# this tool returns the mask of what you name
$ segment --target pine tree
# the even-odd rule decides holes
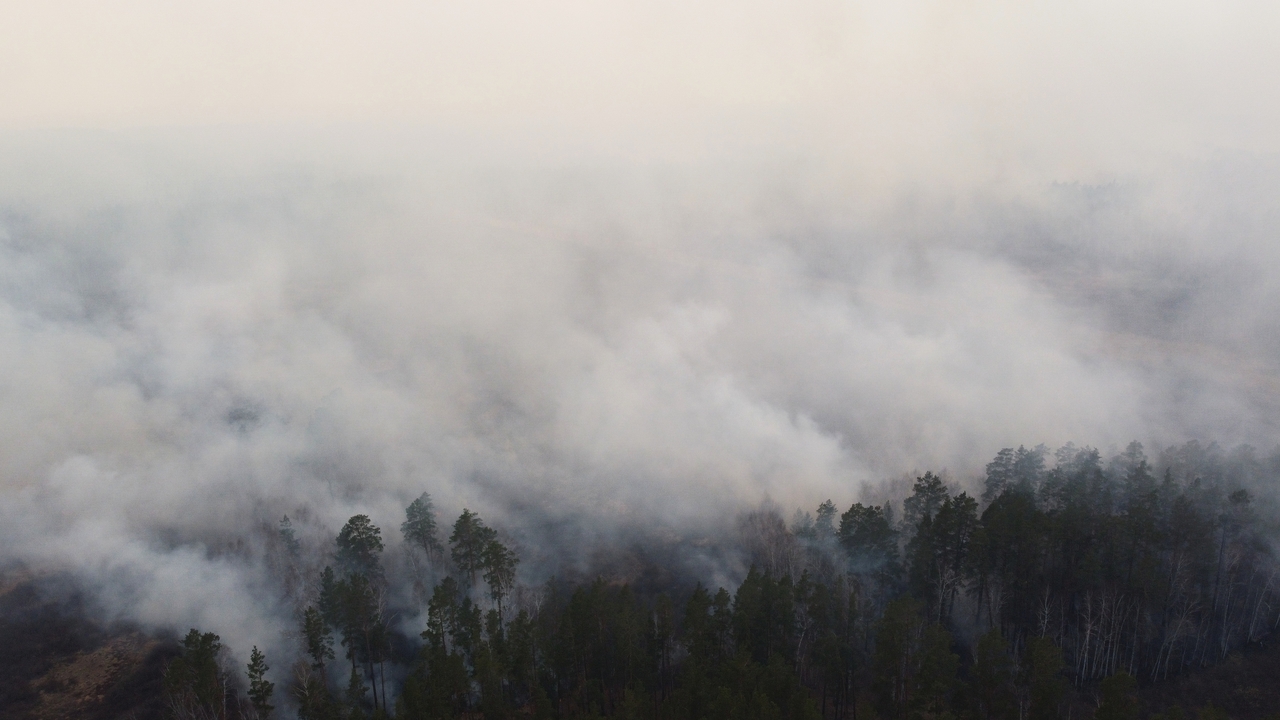
[[[280,521],[278,533],[281,540],[290,556],[295,558],[299,555],[301,548],[300,543],[293,528],[292,523],[286,514]]]
[[[515,575],[515,569],[519,561],[517,555],[497,539],[492,539],[484,548],[481,559],[483,570],[483,578],[489,587],[490,595],[496,604],[500,616],[501,615],[503,599],[514,585]]]
[[[835,522],[838,512],[833,502],[829,498],[819,505],[814,523],[814,530],[817,536],[821,541],[835,536]]]
[[[922,476],[917,478],[913,487],[913,494],[903,502],[903,523],[908,528],[914,528],[924,517],[932,518],[938,511],[949,496],[948,492],[940,477],[931,472],[927,472]]]
[[[1066,690],[1066,681],[1060,675],[1064,665],[1061,651],[1049,638],[1040,637],[1032,640],[1029,645],[1027,675],[1029,697],[1028,720],[1056,720],[1059,716],[1059,709]]]
[[[1012,469],[1012,487],[1022,493],[1033,494],[1038,490],[1044,475],[1045,456],[1048,452],[1047,447],[1042,444],[1029,450],[1022,446],[1017,449],[1014,454]]]
[[[989,503],[1004,492],[1006,488],[1012,485],[1014,476],[1014,450],[1010,448],[1004,448],[999,451],[994,459],[986,467],[986,475],[982,497],[983,503]]]
[[[337,629],[342,627],[342,603],[339,583],[334,572],[330,566],[326,566],[321,573],[319,595],[317,606],[322,617],[328,626]]]
[[[882,717],[893,720],[905,719],[909,709],[913,707],[912,694],[914,687],[914,676],[919,659],[921,633],[923,624],[919,616],[920,604],[910,597],[904,597],[889,603],[877,624],[873,668],[873,687],[877,708]]]
[[[361,706],[363,705],[366,693],[365,686],[355,667],[353,666],[346,690],[345,699],[347,704],[351,709],[350,718],[363,717],[363,713]]]
[[[940,622],[950,619],[955,600],[968,573],[970,545],[978,527],[977,502],[965,492],[944,501],[934,518],[931,547],[932,551],[934,590],[938,604],[936,620]]]
[[[941,718],[949,715],[959,664],[959,657],[951,651],[951,635],[939,625],[933,624],[923,630],[920,644],[919,657],[912,681],[913,686],[910,705],[912,709],[911,716],[926,718]]]
[[[303,634],[307,648],[306,652],[312,658],[312,668],[318,671],[323,679],[325,672],[326,660],[334,659],[333,641],[321,612],[316,607],[308,607],[304,613],[303,622]]]
[[[165,692],[172,711],[176,714],[222,716],[225,701],[226,688],[219,660],[222,647],[219,636],[211,632],[202,633],[192,627],[183,639],[181,655],[171,662],[164,675]]]
[[[856,502],[842,515],[838,533],[840,542],[848,554],[851,567],[855,572],[875,574],[886,585],[895,582],[899,571],[897,534],[894,530],[886,514],[886,506],[865,506]]]
[[[437,524],[432,501],[428,493],[424,492],[406,508],[406,519],[401,528],[405,541],[414,547],[420,549],[430,557],[444,550],[437,536]]]
[[[249,682],[248,694],[257,717],[266,720],[274,708],[270,703],[274,688],[274,683],[267,681],[265,675],[269,668],[266,664],[264,654],[254,645],[251,655],[247,668],[247,674]]]
[[[1012,720],[1017,717],[1013,685],[1014,665],[1006,642],[998,628],[994,628],[979,638],[974,655],[974,663],[971,673],[973,689],[974,716],[980,720]]]
[[[372,689],[373,701],[376,710],[380,705],[374,665],[382,661],[387,641],[386,627],[374,589],[368,578],[361,574],[354,574],[337,584],[341,602],[341,625],[342,643],[354,669],[357,664],[363,665]]]
[[[469,578],[471,586],[475,585],[478,573],[484,566],[484,552],[491,542],[496,539],[497,532],[486,527],[477,514],[465,508],[455,523],[450,539],[453,563]]]
[[[370,578],[382,577],[379,556],[384,548],[379,527],[373,524],[367,515],[360,514],[351,517],[341,530],[336,539],[338,551],[338,561],[341,567],[349,573],[361,573]]]

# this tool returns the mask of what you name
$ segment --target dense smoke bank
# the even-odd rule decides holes
[[[657,679],[609,685],[595,710],[613,713],[651,690],[665,703],[687,658],[719,650],[684,622],[699,582],[709,623],[752,617],[731,593],[777,594],[806,573],[833,598],[860,598],[865,673],[885,617],[910,636],[949,632],[965,675],[978,658],[1053,661],[1049,636],[1081,688],[1123,668],[1149,681],[1212,662],[1274,627],[1271,553],[1280,411],[1280,243],[1280,76],[1275,3],[980,3],[802,0],[798,3],[404,2],[352,5],[72,0],[14,8],[0,38],[0,274],[0,572],[19,567],[80,615],[185,638],[188,686],[220,647],[243,668],[254,647],[267,652],[283,709],[293,710],[304,613],[319,604],[326,565],[349,590],[364,575],[386,620],[387,668],[352,668],[386,704],[411,695],[422,647],[454,647],[453,630],[423,638],[429,600],[451,578],[439,607],[523,610],[554,625],[577,589],[628,622],[670,611]],[[945,489],[948,517],[992,528],[1055,528],[1059,564],[1097,572],[1015,587],[973,564],[935,574],[921,557]],[[498,598],[449,554],[453,519],[474,512],[494,534],[478,545],[509,595]],[[854,711],[858,675],[836,690],[811,667],[750,684],[818,693],[823,716]],[[382,532],[377,570],[336,538],[356,518]],[[412,502],[430,497],[439,548],[400,532]],[[528,676],[502,678],[508,701],[545,717]],[[805,715],[801,694],[771,696],[783,715]],[[509,612],[482,633],[491,645],[516,618]],[[773,645],[741,640],[767,668]]]
[[[290,515],[303,542],[319,549],[353,513],[393,529],[409,500],[428,490],[445,518],[468,506],[495,522],[521,547],[523,582],[590,567],[640,534],[695,548],[733,529],[736,516],[766,499],[787,509],[858,497],[859,487],[932,468],[964,487],[974,482],[995,450],[1022,442],[1086,442],[1113,454],[1133,437],[1160,448],[1198,437],[1268,449],[1275,444],[1276,295],[1268,273],[1277,171],[1267,160],[1228,156],[1189,165],[1157,182],[1059,183],[1003,194],[990,187],[865,190],[857,175],[781,154],[643,163],[567,154],[558,160],[518,153],[499,161],[475,143],[360,145],[354,153],[292,154],[210,135],[211,152],[193,152],[194,142],[67,134],[6,149],[0,251],[0,331],[3,335],[3,547],[15,560],[73,569],[101,584],[105,607],[146,623],[218,629],[238,651],[287,625],[256,530]],[[711,550],[680,560],[706,582],[733,585],[746,566]]]

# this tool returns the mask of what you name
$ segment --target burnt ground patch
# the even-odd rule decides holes
[[[36,575],[19,566],[0,571],[0,720],[55,720],[63,718],[159,718],[162,714],[162,674],[167,661],[178,652],[173,639],[159,639],[127,625],[105,626],[95,618],[90,596],[69,577],[59,575]]]

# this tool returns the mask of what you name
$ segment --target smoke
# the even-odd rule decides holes
[[[200,30],[199,18],[168,14],[130,25],[142,2],[113,20],[120,46],[80,45],[81,25],[57,26],[52,44],[0,43],[31,62],[7,76],[16,89],[0,158],[0,540],[10,558],[74,570],[97,585],[107,611],[153,625],[215,629],[236,651],[268,643],[291,621],[271,574],[271,528],[286,513],[316,555],[351,513],[369,513],[394,547],[406,504],[428,490],[446,523],[467,506],[518,541],[526,581],[590,563],[604,545],[639,534],[688,540],[721,532],[766,497],[786,508],[855,500],[860,483],[932,468],[966,481],[1002,446],[1072,441],[1116,448],[1136,437],[1155,449],[1194,438],[1273,447],[1280,401],[1280,290],[1272,273],[1280,193],[1273,80],[1248,69],[1271,65],[1274,8],[1095,3],[1069,9],[915,3],[886,8],[814,1],[794,8],[663,5],[647,11],[563,2],[548,10],[491,2],[428,17],[396,7],[356,19],[333,7],[285,33],[292,14],[250,13],[245,25]],[[711,577],[723,561],[710,551],[682,562]],[[350,22],[353,29],[330,46],[321,30]],[[75,74],[100,50],[98,79]],[[165,40],[155,45],[122,42],[144,31]],[[210,69],[236,47],[236,65]]]

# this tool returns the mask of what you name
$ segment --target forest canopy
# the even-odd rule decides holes
[[[825,501],[787,522],[771,504],[742,516],[734,543],[750,568],[735,587],[711,586],[694,577],[637,586],[607,574],[579,581],[553,577],[534,585],[521,582],[519,546],[468,508],[446,527],[425,491],[407,507],[401,529],[407,571],[388,572],[382,532],[367,515],[354,515],[338,532],[314,575],[287,516],[279,525],[283,595],[296,607],[298,657],[275,659],[291,671],[267,682],[265,657],[254,647],[245,714],[295,713],[305,720],[369,717],[426,718],[883,718],[1059,718],[1085,697],[1099,718],[1136,718],[1135,688],[1220,662],[1235,650],[1269,636],[1277,627],[1274,479],[1280,475],[1280,457],[1261,458],[1248,446],[1229,452],[1192,442],[1149,459],[1138,442],[1108,459],[1091,447],[1003,449],[987,466],[979,486],[963,490],[932,471],[915,477],[906,496],[877,503]],[[166,684],[176,716],[211,711],[237,680],[215,670],[219,637],[192,629]],[[394,589],[411,587],[409,607]]]

